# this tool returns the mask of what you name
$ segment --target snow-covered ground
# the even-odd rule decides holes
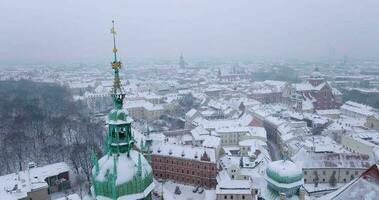
[[[164,199],[167,200],[206,200],[204,199],[214,200],[215,198],[215,190],[204,190],[200,195],[198,192],[196,193],[193,192],[194,186],[190,185],[185,185],[177,183],[172,182],[172,181],[163,182],[159,182],[155,181],[155,187],[153,191],[153,195],[153,199],[160,199],[158,196],[154,195],[154,193],[160,195],[162,192],[162,184],[163,186],[163,191]],[[178,185],[181,192],[181,194],[179,195],[175,194],[175,189]]]

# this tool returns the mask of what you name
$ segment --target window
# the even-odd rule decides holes
[[[227,195],[226,196],[225,194],[224,199],[227,199]]]
[[[233,195],[231,195],[230,198],[233,199]]]
[[[122,132],[119,132],[119,138],[120,140],[124,140],[126,136],[124,131],[120,131]]]
[[[307,181],[307,179],[304,179],[305,184]]]
[[[358,175],[358,171],[355,171],[355,175]]]
[[[324,176],[326,173],[325,171],[322,172]]]
[[[304,171],[304,174],[307,175],[307,171]]]
[[[346,175],[349,175],[349,171],[346,171]]]
[[[245,197],[246,196],[242,195],[242,199],[245,199]]]

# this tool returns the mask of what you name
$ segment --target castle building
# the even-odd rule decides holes
[[[216,158],[214,149],[199,147],[186,146],[174,144],[163,144],[165,145],[155,146],[152,149],[152,165],[155,178],[159,180],[171,180],[182,183],[210,188],[214,188],[217,183],[216,179],[217,173],[217,169]]]
[[[114,45],[113,51],[114,55],[114,60],[111,64],[114,71],[114,80],[111,94],[114,103],[114,107],[108,115],[107,126],[108,124],[108,132],[106,140],[104,156],[98,160],[96,154],[93,154],[92,160],[93,164],[91,183],[92,183],[91,190],[92,197],[97,200],[103,199],[116,200],[126,199],[131,200],[151,200],[151,192],[154,187],[152,169],[147,161],[141,153],[133,149],[135,140],[132,132],[131,125],[132,120],[128,115],[128,111],[123,108],[123,101],[126,96],[122,87],[119,75],[119,71],[122,65],[117,59],[117,50],[115,42],[114,24],[111,30],[113,35]]]

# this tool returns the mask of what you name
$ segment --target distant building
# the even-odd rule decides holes
[[[265,143],[267,141],[266,136],[266,132],[264,128],[260,127],[253,127],[249,126],[241,127],[228,127],[226,126],[221,128],[217,128],[215,131],[219,136],[221,139],[221,145],[224,146],[236,146],[238,145],[240,141],[247,139],[256,139],[260,140]]]
[[[372,157],[376,159],[376,161],[379,161],[379,132],[375,130],[362,130],[358,131],[358,129],[356,132],[350,133],[341,134],[341,138],[340,141],[341,145],[350,151],[354,153],[358,153],[364,155],[366,155]]]
[[[292,157],[295,163],[301,167],[304,174],[304,189],[309,195],[318,197],[334,191],[350,181],[358,177],[374,163],[374,160],[370,157],[366,155],[347,153],[317,153],[303,149],[302,149]]]
[[[218,80],[222,82],[231,82],[241,80],[251,80],[251,73],[249,72],[243,67],[239,65],[236,65],[232,67],[229,72],[222,72],[220,68],[218,69],[217,74]]]
[[[216,200],[253,200],[253,197],[251,184],[249,180],[223,180],[217,185],[216,190]]]
[[[311,111],[316,110],[335,109],[340,107],[342,104],[342,93],[337,90],[337,89],[332,87],[325,79],[321,73],[316,68],[315,70],[305,83],[295,84],[296,90],[302,97],[303,102],[302,103],[303,110],[307,110]]]
[[[160,118],[164,112],[165,110],[163,106],[161,105],[156,105],[151,103],[151,102],[144,100],[136,100],[134,101],[128,101],[125,106],[125,107],[128,111],[130,116],[134,119],[142,119],[150,121],[156,120]]]
[[[295,92],[291,85],[288,83],[283,81],[279,81],[265,80],[267,81],[259,82],[254,82],[250,91],[249,90],[250,96],[250,97],[260,102],[265,104],[274,103],[282,103],[286,97],[291,95]]]
[[[365,126],[370,129],[374,129],[379,130],[379,115],[377,114],[373,114],[367,117],[367,122],[366,120]]]
[[[366,118],[371,115],[374,115],[374,110],[372,107],[358,103],[351,101],[347,101],[340,107],[340,111],[345,115],[354,118]]]
[[[179,63],[179,67],[182,69],[186,68],[187,64],[185,60],[184,61],[184,57],[182,53],[180,56]]]

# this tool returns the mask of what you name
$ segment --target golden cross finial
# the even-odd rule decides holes
[[[121,62],[119,61],[117,61],[117,51],[118,51],[116,47],[116,33],[114,20],[112,20],[112,25],[111,32],[113,36],[113,45],[114,45],[113,49],[114,57],[114,61],[112,63],[112,68],[115,69],[120,69],[121,67]]]

